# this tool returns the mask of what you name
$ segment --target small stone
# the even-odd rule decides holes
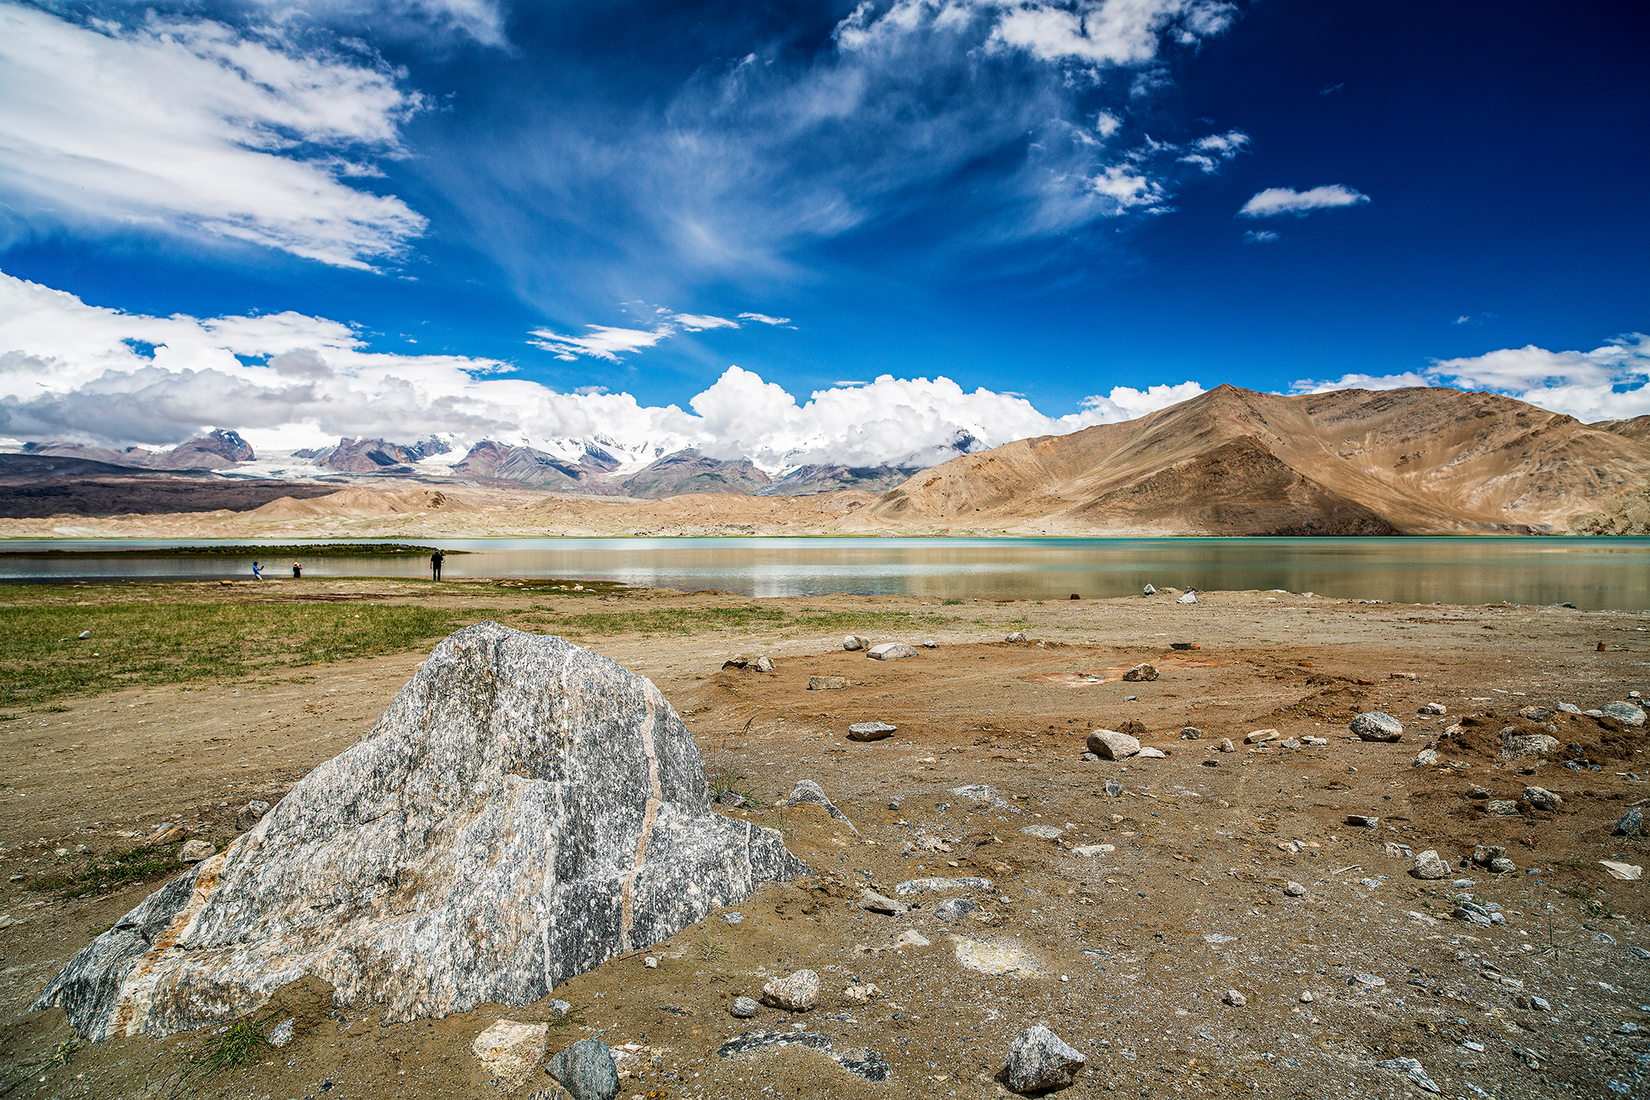
[[[1494,874],[1504,874],[1516,872],[1517,867],[1514,861],[1509,858],[1503,856],[1492,859],[1486,867]]]
[[[1094,857],[1116,851],[1114,844],[1100,844],[1079,846],[1072,849],[1071,854],[1082,857]]]
[[[77,640],[86,640],[90,639],[92,635],[90,630],[82,630],[77,636]]]
[[[1123,674],[1122,680],[1128,682],[1147,682],[1156,681],[1159,677],[1159,671],[1149,663],[1141,663],[1132,667]]]
[[[1309,1004],[1315,1001],[1314,994],[1310,991],[1303,991],[1299,996],[1299,1002]]]
[[[1122,783],[1115,779],[1108,779],[1105,783],[1103,788],[1106,795],[1114,798],[1121,797],[1124,792],[1124,787]]]
[[[849,728],[848,739],[857,742],[872,742],[886,739],[898,730],[896,726],[878,721],[871,721],[851,724]]]
[[[252,800],[238,811],[236,817],[236,827],[242,831],[248,830],[266,815],[271,807],[269,802],[261,800]]]
[[[183,840],[187,834],[185,829],[181,826],[166,822],[159,824],[146,841],[147,846],[157,846],[177,842]]]
[[[808,679],[807,690],[817,691],[822,690],[838,690],[847,688],[850,684],[845,677],[832,675],[810,675]]]
[[[1277,740],[1280,736],[1279,730],[1269,728],[1255,730],[1245,735],[1244,740],[1245,744],[1259,744]]]
[[[1418,753],[1412,761],[1412,767],[1427,767],[1438,766],[1443,760],[1436,749],[1427,748]]]
[[[1286,896],[1295,898],[1304,897],[1307,893],[1306,887],[1299,883],[1294,881],[1287,881],[1282,890]]]
[[[1380,817],[1372,815],[1359,815],[1355,814],[1345,817],[1345,823],[1350,826],[1374,829],[1380,826]]]
[[[1217,751],[1224,753],[1230,753],[1236,751],[1235,746],[1230,738],[1224,738],[1217,744]]]
[[[275,1025],[268,1033],[267,1040],[270,1046],[277,1048],[283,1047],[290,1043],[294,1036],[296,1020],[292,1017],[287,1017]]]
[[[842,649],[848,651],[859,651],[866,647],[866,640],[856,635],[849,634],[842,640]]]
[[[1230,1006],[1241,1008],[1247,1006],[1247,999],[1243,994],[1236,990],[1232,989],[1227,989],[1222,997],[1222,1002]]]
[[[992,880],[981,877],[966,877],[952,878],[931,877],[900,882],[895,888],[896,896],[907,897],[921,893],[971,890],[988,891],[992,889]]]
[[[1356,716],[1349,725],[1350,731],[1364,741],[1379,742],[1395,742],[1401,740],[1403,732],[1403,726],[1396,718],[1384,712],[1366,712]]]
[[[472,1053],[482,1064],[488,1074],[497,1079],[506,1090],[515,1089],[523,1083],[543,1059],[548,1046],[548,1025],[544,1023],[526,1023],[501,1018],[479,1034],[471,1045]]]
[[[1098,762],[1101,758],[1093,752],[1086,751],[1082,754],[1081,761],[1089,763]]]
[[[1447,714],[1447,708],[1442,704],[1433,702],[1424,704],[1418,708],[1417,713],[1421,715],[1425,715],[1442,716]]]
[[[955,897],[946,899],[934,907],[933,914],[935,919],[944,924],[955,923],[977,910],[979,904],[972,899]]]
[[[1509,799],[1491,799],[1485,803],[1484,809],[1487,814],[1494,816],[1518,816],[1520,812],[1517,801]]]
[[[861,892],[858,901],[859,907],[868,911],[890,915],[899,915],[905,913],[911,907],[907,904],[887,897],[866,887]]]
[[[843,999],[853,1004],[865,1004],[883,994],[881,988],[874,983],[855,983],[846,987],[843,992]]]
[[[1417,854],[1412,870],[1414,876],[1421,879],[1441,879],[1449,877],[1450,873],[1449,865],[1441,858],[1436,850],[1428,849]]]
[[[1400,1057],[1385,1060],[1378,1063],[1381,1067],[1395,1070],[1404,1074],[1419,1087],[1430,1093],[1437,1093],[1441,1090],[1434,1080],[1429,1076],[1420,1062],[1414,1058]]]
[[[1176,603],[1184,605],[1192,605],[1198,603],[1197,592],[1194,588],[1178,597]]]
[[[771,673],[775,671],[776,667],[774,661],[769,657],[765,655],[758,657],[751,665],[756,671],[764,673]]]
[[[1085,1055],[1067,1044],[1045,1025],[1035,1025],[1020,1033],[1011,1043],[1002,1077],[1003,1083],[1010,1091],[1024,1095],[1052,1091],[1068,1087],[1087,1061]]]
[[[733,669],[744,669],[748,667],[750,663],[748,656],[744,654],[737,654],[723,662],[722,669],[726,670]]]
[[[1640,707],[1624,701],[1614,701],[1603,705],[1599,709],[1603,716],[1611,718],[1630,726],[1641,727],[1646,724],[1646,712]]]
[[[178,856],[179,863],[192,864],[201,862],[212,857],[217,851],[216,847],[208,841],[200,839],[186,841],[181,847]]]
[[[1154,585],[1147,583],[1143,589],[1143,595],[1148,596],[1152,596],[1156,594],[1157,590]]]
[[[574,1100],[615,1100],[620,1091],[620,1081],[610,1048],[599,1039],[585,1039],[559,1052],[548,1063],[547,1072],[563,1086]]]
[[[798,1013],[811,1011],[817,1004],[821,990],[821,983],[818,974],[810,969],[802,969],[782,978],[775,978],[768,981],[762,989],[761,1002],[771,1007]]]
[[[1136,758],[1143,759],[1162,759],[1166,758],[1168,754],[1163,750],[1148,746],[1142,747],[1136,755]]]
[[[1367,972],[1355,972],[1352,976],[1352,981],[1367,988],[1380,988],[1386,986],[1386,978]]]
[[[918,653],[914,647],[905,643],[888,642],[875,646],[866,651],[866,656],[871,659],[884,661],[916,657]]]
[[[657,969],[659,965],[659,961],[657,957],[651,956],[646,956],[643,960],[644,967],[648,969]]]
[[[1549,721],[1553,718],[1554,712],[1551,708],[1535,705],[1527,705],[1520,708],[1517,713],[1520,717],[1532,722],[1544,723]]]
[[[1547,734],[1529,734],[1521,733],[1514,727],[1506,727],[1500,732],[1501,758],[1505,760],[1511,760],[1529,756],[1549,756],[1559,751],[1561,744],[1557,738]]]
[[[925,639],[919,643],[920,647],[926,649],[933,649],[937,648],[938,643],[932,639]]]
[[[1313,747],[1321,747],[1329,745],[1329,741],[1325,738],[1307,735],[1300,738],[1301,744]]]
[[[1537,810],[1556,814],[1561,808],[1563,803],[1561,797],[1545,788],[1536,786],[1526,786],[1523,791],[1523,800]]]
[[[893,943],[896,949],[907,947],[926,947],[931,946],[931,941],[917,931],[908,929],[900,934]]]
[[[754,1017],[759,1011],[758,1002],[749,996],[737,996],[732,1002],[729,1010],[731,1015],[736,1018],[743,1019]]]
[[[1004,640],[1007,644],[1021,644],[1027,642],[1027,637],[1022,631],[1014,631],[1007,635]]]
[[[1187,726],[1182,728],[1179,735],[1181,739],[1190,740],[1198,740],[1203,738],[1204,734],[1202,730],[1193,726]]]
[[[1022,828],[1021,832],[1026,835],[1048,840],[1057,840],[1065,831],[1055,826],[1033,824]]]
[[[1611,836],[1637,837],[1643,835],[1644,831],[1642,808],[1635,805],[1619,818],[1612,827]]]
[[[1114,761],[1121,760],[1139,753],[1141,744],[1138,738],[1114,730],[1098,729],[1090,732],[1086,742],[1088,750],[1097,754],[1101,759]]]
[[[1574,704],[1566,702],[1562,702],[1557,705],[1557,710],[1563,713],[1574,715],[1578,715],[1582,714],[1581,708]]]

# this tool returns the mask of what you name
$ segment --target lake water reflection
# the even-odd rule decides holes
[[[1138,592],[1146,584],[1212,590],[1274,589],[1415,603],[1572,603],[1582,608],[1650,609],[1650,539],[1508,538],[1410,539],[1134,539],[541,538],[429,540],[428,545],[467,552],[446,558],[444,578],[495,577],[593,579],[687,590],[722,589],[759,597],[840,593],[1002,598],[1110,597]],[[35,540],[0,542],[0,580],[193,579],[248,577],[257,544],[244,557],[190,557],[166,553],[169,547],[216,544],[213,540]],[[306,578],[351,575],[427,576],[424,557],[318,557],[304,560]],[[272,580],[290,579],[290,559],[264,562]],[[100,555],[110,549],[145,550],[142,554]],[[44,549],[82,552],[47,556]]]

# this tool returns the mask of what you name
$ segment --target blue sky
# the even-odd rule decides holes
[[[777,465],[838,455],[870,463],[934,453],[960,430],[988,443],[1132,416],[1225,382],[1284,393],[1330,385],[1450,384],[1497,389],[1588,420],[1650,413],[1647,284],[1650,81],[1639,53],[1650,18],[1643,5],[1464,2],[1367,6],[1294,0],[877,0],[863,3],[514,3],[509,0],[197,0],[191,3],[0,3],[0,437],[162,443],[223,423],[270,447],[356,434],[552,441],[599,432],[626,446],[696,445]]]

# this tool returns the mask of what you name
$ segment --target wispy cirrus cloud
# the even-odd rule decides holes
[[[1249,199],[1239,211],[1240,216],[1255,218],[1283,215],[1303,215],[1313,211],[1361,205],[1371,201],[1367,195],[1344,185],[1332,184],[1299,191],[1289,188],[1269,188],[1261,191]]]
[[[660,308],[654,310],[653,323],[644,328],[587,324],[582,333],[564,334],[548,329],[535,329],[530,332],[529,344],[546,351],[565,361],[574,361],[583,356],[617,363],[620,356],[653,347],[679,333],[691,333],[717,329],[739,329],[741,321],[772,326],[789,326],[789,319],[751,312],[740,313],[737,320],[712,315],[679,313]]]
[[[375,193],[363,184],[379,173],[373,161],[402,155],[400,126],[425,105],[419,94],[401,89],[396,73],[373,58],[296,47],[276,30],[246,31],[215,22],[149,16],[130,26],[107,20],[79,22],[33,8],[11,5],[0,9],[0,197],[0,236],[19,239],[50,223],[107,232],[151,231],[246,242],[341,267],[367,268],[398,255],[425,230],[426,220],[396,196]]]
[[[1236,6],[1209,0],[869,0],[854,7],[817,45],[746,37],[728,61],[706,65],[654,104],[590,102],[589,82],[528,102],[556,102],[508,135],[480,128],[468,133],[463,175],[442,182],[474,226],[476,246],[497,258],[526,298],[552,316],[577,316],[618,298],[682,300],[709,285],[760,287],[805,278],[817,245],[873,232],[921,244],[906,255],[978,254],[1168,209],[1179,187],[1220,167],[1248,141],[1240,131],[1178,133],[1152,114],[1169,58],[1229,29]],[[571,256],[546,247],[551,239],[600,242]],[[571,284],[585,300],[560,298]]]

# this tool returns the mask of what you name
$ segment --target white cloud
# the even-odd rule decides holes
[[[425,229],[426,220],[394,196],[374,194],[354,184],[376,173],[370,158],[400,155],[399,127],[423,102],[397,85],[397,74],[367,60],[300,51],[274,31],[247,34],[213,22],[171,21],[152,16],[140,25],[78,24],[35,9],[14,5],[0,8],[0,192],[9,200],[0,211],[0,230],[16,238],[47,221],[104,229],[133,227],[244,241],[338,266],[364,268],[397,255]]]
[[[1245,243],[1256,244],[1262,244],[1275,242],[1281,238],[1281,234],[1271,230],[1249,230],[1244,232],[1243,239]]]
[[[1000,45],[1024,49],[1042,60],[1082,62],[1097,66],[1137,65],[1157,58],[1161,36],[1167,31],[1176,41],[1186,45],[1224,32],[1237,13],[1233,5],[1215,0],[1070,0],[1060,3],[1002,3],[1005,10],[996,23],[992,40]]]
[[[621,355],[641,351],[683,332],[691,333],[717,329],[738,329],[742,327],[738,321],[713,315],[678,313],[662,308],[652,310],[656,321],[646,329],[588,324],[583,334],[561,334],[548,329],[531,330],[529,344],[552,353],[560,360],[573,361],[582,356],[617,362]],[[768,325],[789,326],[789,318],[771,317],[765,314],[745,312],[738,315],[740,319]]]
[[[1440,385],[1497,392],[1586,422],[1627,418],[1650,413],[1650,335],[1631,332],[1590,351],[1553,351],[1532,345],[1496,350],[1477,356],[1435,360],[1427,370],[1377,377],[1352,373],[1332,382],[1299,381],[1293,386],[1298,393],[1348,388],[1396,388],[1401,386]]]
[[[1206,173],[1215,173],[1222,164],[1236,156],[1246,148],[1251,140],[1247,134],[1234,129],[1222,134],[1214,134],[1206,136],[1193,143],[1189,152],[1179,158],[1181,162],[1193,165]]]
[[[1251,197],[1239,211],[1241,217],[1266,217],[1286,214],[1303,215],[1312,211],[1364,204],[1370,201],[1366,195],[1342,184],[1313,187],[1302,192],[1287,188],[1268,188]]]
[[[409,36],[432,31],[469,37],[484,45],[496,46],[504,44],[503,15],[496,0],[253,0],[274,18],[300,11],[312,18],[353,26],[369,26],[376,32],[382,32],[387,24]]]
[[[172,444],[211,427],[235,427],[257,448],[278,450],[327,443],[346,435],[408,440],[448,432],[459,446],[489,438],[557,450],[568,440],[602,436],[627,453],[647,456],[692,446],[717,457],[748,456],[771,471],[809,462],[930,464],[954,453],[959,439],[972,449],[1138,416],[1203,392],[1195,382],[1138,389],[1123,387],[1085,400],[1077,413],[1048,417],[1023,397],[979,388],[969,392],[945,377],[906,379],[883,375],[867,383],[844,382],[813,392],[804,402],[753,372],[733,366],[683,408],[642,405],[633,395],[588,387],[566,394],[514,376],[509,363],[458,356],[397,355],[369,351],[355,329],[335,321],[295,313],[211,318],[138,316],[87,304],[74,296],[0,273],[0,436],[12,440],[70,439],[107,444]],[[604,335],[612,355],[630,338]]]
[[[1161,183],[1126,166],[1116,165],[1104,168],[1088,181],[1091,189],[1108,201],[1107,215],[1119,215],[1133,210],[1158,211],[1164,209],[1165,189]]]

